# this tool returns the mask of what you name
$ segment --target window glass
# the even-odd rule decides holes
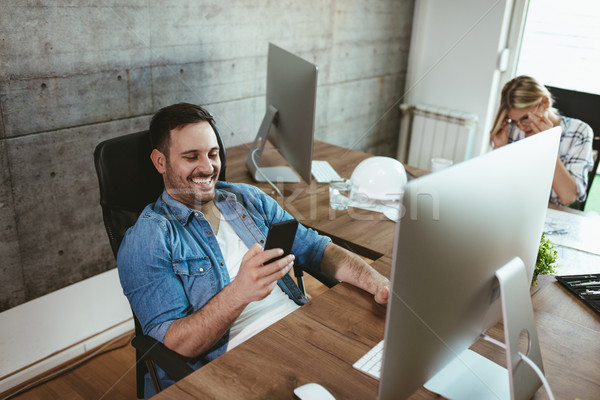
[[[527,74],[534,77],[546,85],[579,91],[600,94],[600,0],[530,0],[521,49],[517,66],[517,75]]]

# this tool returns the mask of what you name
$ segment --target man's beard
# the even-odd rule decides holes
[[[174,175],[171,169],[167,165],[167,173],[165,176],[165,183],[168,188],[168,193],[175,199],[193,209],[199,209],[205,204],[211,202],[215,193],[214,188],[215,176],[214,174],[209,176],[196,174],[191,174],[183,181],[177,177],[177,179],[172,178]],[[210,178],[210,188],[203,189],[193,182],[193,178]]]

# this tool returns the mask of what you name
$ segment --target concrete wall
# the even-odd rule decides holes
[[[399,123],[397,104],[403,93],[412,20],[413,0],[309,0],[297,1],[175,0],[156,2],[136,0],[37,0],[1,0],[0,11],[0,211],[0,312],[115,267],[102,222],[92,156],[95,145],[105,139],[146,128],[151,115],[161,107],[181,100],[206,105],[215,115],[228,147],[252,141],[264,112],[267,42],[271,41],[320,65],[315,138],[375,154],[394,155]]]

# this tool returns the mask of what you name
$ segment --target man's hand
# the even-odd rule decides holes
[[[273,249],[265,250],[259,245],[255,243],[244,256],[241,263],[240,269],[236,277],[231,284],[235,287],[233,294],[237,298],[243,303],[247,304],[251,302],[261,300],[268,296],[275,287],[278,280],[285,276],[293,266],[294,258],[292,254],[273,262],[268,261],[283,254],[283,249]]]
[[[289,271],[293,264],[294,256],[289,255],[274,262],[268,262],[274,258],[283,254],[281,249],[264,250],[260,245],[256,244],[243,257],[239,271],[234,280],[215,296],[203,307],[188,316],[175,320],[170,326],[165,334],[164,343],[167,347],[186,357],[196,357],[205,352],[222,337],[250,302],[261,300],[268,296],[274,288],[277,281]]]
[[[321,263],[321,267],[322,271],[341,281],[349,283],[373,294],[375,301],[380,304],[387,304],[390,294],[390,281],[382,275],[357,255],[330,242],[325,249]]]
[[[380,304],[384,305],[388,303],[389,299],[390,289],[388,285],[384,285],[384,286],[379,287],[374,296],[375,301],[379,304]]]

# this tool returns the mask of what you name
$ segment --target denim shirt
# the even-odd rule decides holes
[[[140,215],[135,225],[128,230],[121,244],[117,259],[118,273],[124,293],[140,323],[144,333],[162,342],[169,327],[173,321],[191,314],[202,307],[231,281],[212,227],[201,212],[189,208],[171,197],[165,190],[157,201],[147,206]],[[270,225],[284,220],[293,219],[273,199],[252,185],[218,181],[216,188],[214,202],[224,218],[228,221],[241,239],[249,248],[256,243],[263,245]],[[306,270],[319,271],[323,252],[330,239],[319,235],[313,230],[299,225],[292,251],[296,258],[294,262]],[[189,361],[190,366],[196,369],[226,352],[229,336],[228,332],[207,351],[197,358]],[[282,290],[299,305],[305,304],[306,300],[289,274],[277,281]],[[157,371],[163,388],[174,382],[161,371]],[[146,396],[151,395],[147,391],[153,389],[146,378]]]

